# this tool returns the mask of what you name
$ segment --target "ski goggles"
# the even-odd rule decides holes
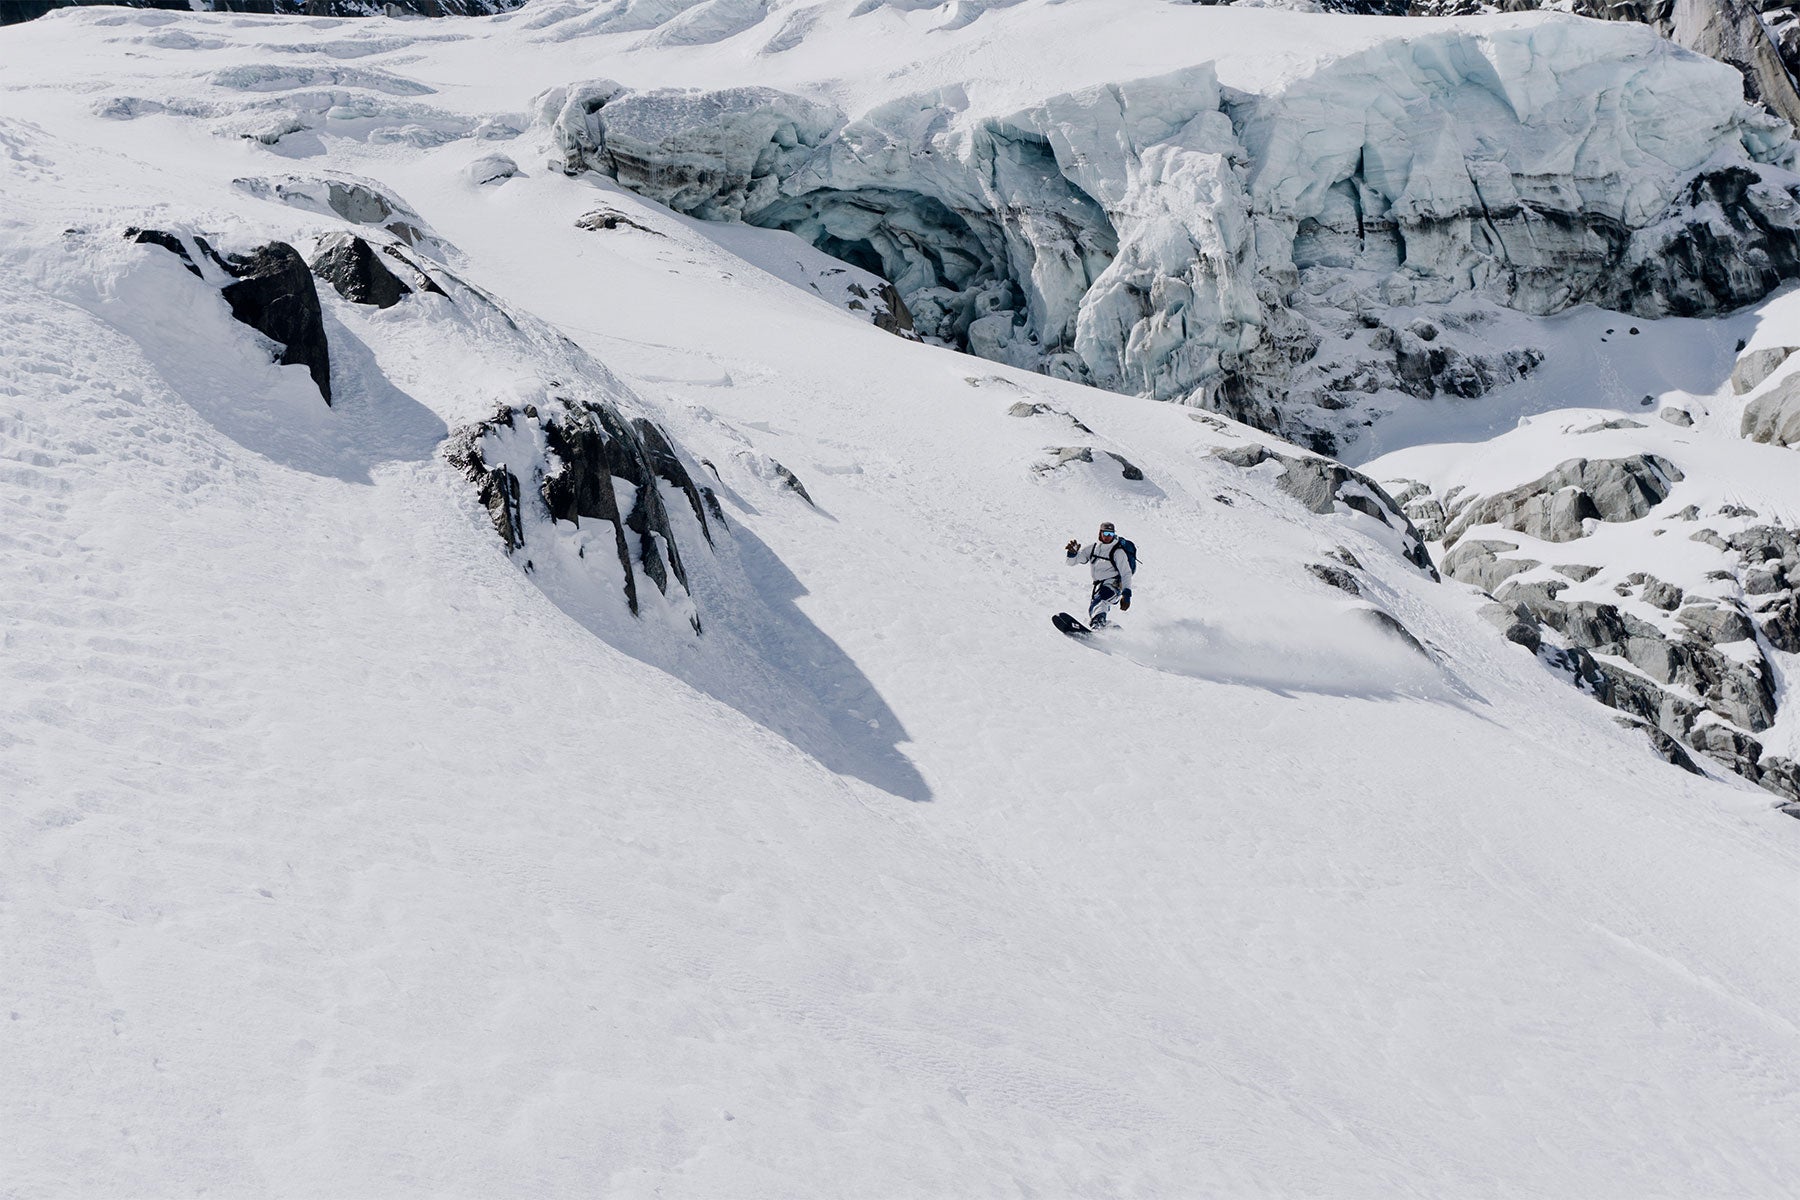
[[[1108,530],[1099,531],[1098,540],[1103,541],[1110,541],[1116,539],[1118,535],[1116,531]]]

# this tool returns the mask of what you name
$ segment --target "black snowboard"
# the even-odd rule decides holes
[[[1066,612],[1059,612],[1052,617],[1053,624],[1058,630],[1071,637],[1084,638],[1092,635],[1093,631]]]

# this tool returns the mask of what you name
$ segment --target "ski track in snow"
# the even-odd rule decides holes
[[[716,554],[686,540],[707,635],[509,558],[437,440],[567,357],[548,333],[419,296],[376,314],[324,297],[340,400],[328,411],[162,251],[120,242],[125,224],[178,223],[240,241],[307,238],[337,222],[243,197],[230,180],[296,164],[173,115],[116,123],[92,115],[97,95],[189,88],[193,73],[265,61],[265,42],[393,40],[366,58],[484,112],[519,112],[539,86],[594,74],[580,40],[505,50],[538,71],[471,73],[489,38],[560,13],[544,4],[449,42],[432,25],[80,12],[5,33],[0,215],[0,943],[0,1179],[8,1196],[227,1195],[1789,1196],[1800,1190],[1796,826],[1753,788],[1682,775],[1478,620],[1471,590],[1423,581],[1346,514],[1316,516],[1206,452],[1252,434],[888,337],[756,266],[755,235],[730,245],[631,196],[527,166],[497,191],[462,180],[472,148],[322,138],[300,169],[375,177],[419,209],[472,283],[567,334],[626,381],[681,445],[715,463],[731,532]],[[1059,548],[1109,516],[1145,553],[1133,611],[1090,650],[1048,626],[1088,590]],[[1427,643],[1429,659],[1364,624],[1303,565],[1352,549],[1366,593]],[[1129,485],[1104,463],[1038,473],[1048,447],[1087,443],[1125,453],[1150,479]],[[668,234],[575,230],[598,197]],[[1026,33],[1060,6],[1021,3],[976,23]],[[817,508],[758,471],[768,457],[800,476]],[[1022,398],[1067,411],[1092,429],[1006,411]],[[1221,31],[1289,27],[1224,9]]]

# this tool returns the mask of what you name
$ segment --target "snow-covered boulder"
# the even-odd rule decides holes
[[[1795,347],[1779,346],[1746,352],[1740,356],[1734,366],[1731,377],[1731,384],[1734,394],[1742,395],[1754,390],[1773,374],[1795,351]]]
[[[1784,446],[1800,445],[1800,375],[1790,374],[1763,394],[1755,397],[1746,404],[1741,421],[1741,435],[1750,440]]]
[[[584,519],[606,527],[600,537],[616,558],[618,586],[632,614],[640,613],[645,598],[638,576],[648,577],[658,593],[686,617],[697,634],[703,628],[662,490],[667,485],[683,498],[708,543],[712,539],[707,510],[722,524],[722,512],[709,490],[697,487],[664,433],[647,419],[629,421],[604,402],[553,397],[541,405],[504,406],[489,418],[454,432],[445,456],[476,485],[480,499],[509,552],[581,560],[600,547],[582,525]]]

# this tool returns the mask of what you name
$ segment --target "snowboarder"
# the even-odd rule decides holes
[[[1098,629],[1108,625],[1108,612],[1116,601],[1121,611],[1130,610],[1135,551],[1126,540],[1119,537],[1112,521],[1101,523],[1096,542],[1083,547],[1077,540],[1072,539],[1066,544],[1067,563],[1071,566],[1089,564],[1093,581],[1089,612],[1089,628]]]

